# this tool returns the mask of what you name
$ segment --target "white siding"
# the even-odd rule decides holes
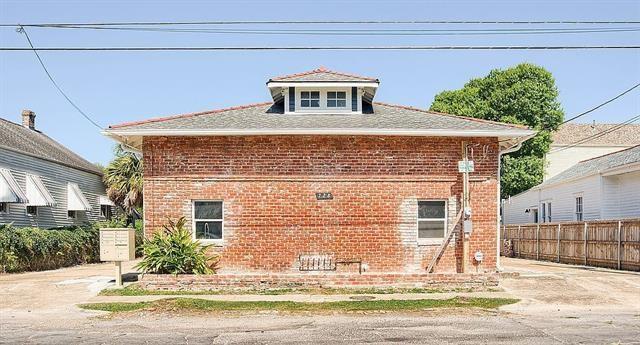
[[[101,177],[95,174],[75,169],[56,163],[0,148],[0,167],[9,169],[19,185],[25,190],[26,186],[26,173],[41,176],[44,184],[58,204],[54,207],[38,207],[38,216],[26,216],[26,204],[8,204],[8,213],[0,213],[0,224],[12,223],[17,226],[36,226],[44,228],[72,225],[78,225],[88,222],[96,221],[101,219],[100,214],[99,195],[105,195],[105,190]],[[77,212],[77,219],[67,219],[67,182],[77,183],[92,207],[92,211]]]
[[[603,218],[608,219],[635,218],[640,217],[640,171],[611,176],[603,177]]]
[[[628,148],[629,146],[576,146],[560,151],[549,153],[545,156],[548,164],[545,170],[545,181],[563,171],[573,166],[579,162],[584,160],[601,156]],[[558,146],[552,145],[551,148],[554,149],[562,148],[562,146]]]
[[[541,202],[551,202],[552,206],[552,221],[575,221],[575,196],[580,194],[583,198],[583,220],[588,220],[601,219],[602,191],[599,175],[595,175],[576,180],[544,188],[540,190],[533,189],[513,197],[509,200],[505,200],[504,205],[505,224],[519,224],[532,222],[531,215],[524,212],[527,208],[534,206],[540,207]]]

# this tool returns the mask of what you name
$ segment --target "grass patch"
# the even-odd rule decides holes
[[[238,295],[250,294],[263,295],[309,294],[310,295],[330,295],[353,294],[396,294],[419,293],[465,292],[472,292],[476,290],[469,288],[443,289],[427,288],[288,288],[266,289],[235,289],[217,290],[195,291],[168,291],[146,290],[139,287],[138,285],[133,284],[121,289],[106,289],[101,291],[99,295],[106,296],[134,296],[157,295],[219,295],[223,294]],[[500,291],[499,289],[486,291]]]
[[[468,298],[456,297],[451,299],[389,300],[350,301],[310,303],[306,302],[272,301],[216,301],[193,298],[180,298],[161,300],[152,302],[130,303],[117,302],[111,303],[99,303],[79,305],[84,309],[114,312],[123,312],[141,310],[189,312],[260,311],[305,312],[344,312],[367,311],[417,311],[436,308],[471,308],[492,309],[517,302],[517,299],[494,298]]]
[[[82,304],[78,306],[83,309],[100,311],[117,312],[125,312],[139,310],[144,309],[151,306],[152,302],[138,302],[134,303],[98,303]]]

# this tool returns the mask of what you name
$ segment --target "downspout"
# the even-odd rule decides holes
[[[504,150],[499,151],[498,158],[497,185],[497,219],[496,223],[497,227],[496,245],[496,270],[501,271],[503,270],[500,264],[501,239],[500,224],[501,219],[500,215],[501,209],[501,160],[503,155],[506,154],[518,151],[522,146],[523,143],[537,134],[537,133],[532,135],[524,137],[522,141],[521,139],[516,145],[511,147]]]

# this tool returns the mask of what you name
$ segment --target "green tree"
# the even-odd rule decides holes
[[[537,135],[523,144],[520,150],[503,157],[501,179],[503,197],[520,193],[542,182],[545,164],[544,157],[549,150],[551,142],[551,133],[559,128],[565,114],[558,99],[558,92],[553,75],[542,67],[527,63],[523,63],[511,68],[493,70],[485,77],[470,80],[460,90],[444,91],[436,95],[430,109],[436,111],[514,124],[526,125],[538,131]]]
[[[142,159],[135,154],[124,150],[121,146],[117,146],[114,151],[115,157],[104,169],[104,174],[103,179],[107,187],[107,193],[110,199],[117,205],[121,207],[130,215],[136,213],[136,208],[142,207],[143,201],[143,182]]]

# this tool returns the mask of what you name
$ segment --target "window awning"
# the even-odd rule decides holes
[[[99,198],[99,203],[100,205],[104,205],[115,206],[115,205],[108,197],[104,195],[100,195]]]
[[[43,183],[39,176],[27,174],[26,183],[26,193],[28,201],[27,206],[53,206],[57,205],[55,201],[48,190]]]
[[[21,188],[8,169],[0,168],[0,202],[17,203],[27,203],[28,199],[25,193]]]
[[[68,183],[67,188],[67,210],[72,211],[90,211],[92,208],[80,189],[78,185],[74,183]]]

